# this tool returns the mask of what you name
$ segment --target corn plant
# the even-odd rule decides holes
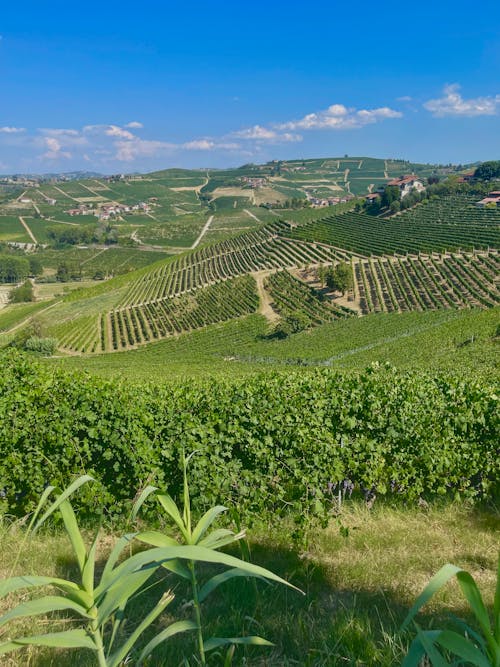
[[[193,619],[196,635],[197,657],[201,665],[206,665],[206,654],[213,649],[229,646],[224,665],[230,665],[235,644],[256,645],[271,645],[269,641],[257,636],[252,636],[223,638],[217,637],[204,638],[202,622],[202,603],[222,584],[235,577],[253,577],[263,580],[273,580],[295,588],[269,571],[246,561],[218,551],[222,547],[242,540],[245,536],[244,530],[237,533],[225,528],[210,530],[214,522],[227,508],[223,506],[215,506],[208,510],[194,526],[192,519],[191,506],[187,474],[189,458],[182,454],[183,480],[183,506],[181,510],[169,494],[157,494],[156,499],[167,515],[174,523],[179,532],[179,539],[158,531],[145,531],[137,534],[136,538],[142,542],[157,547],[178,548],[180,557],[185,553],[187,559],[185,563],[177,559],[164,562],[163,566],[190,583],[192,593]],[[230,567],[223,572],[213,576],[201,585],[195,565],[200,561],[216,563]],[[150,493],[143,493],[134,510],[135,516],[140,506],[155,489],[150,486]],[[193,557],[187,556],[192,553]]]
[[[203,665],[206,651],[230,644],[226,657],[226,665],[230,665],[235,644],[270,644],[259,637],[227,638],[212,638],[202,641],[200,605],[206,596],[224,581],[232,577],[246,575],[290,585],[286,581],[265,569],[217,551],[222,546],[241,538],[243,533],[235,535],[229,530],[217,530],[205,537],[206,532],[214,520],[225,508],[215,506],[205,514],[195,528],[191,531],[191,517],[186,472],[184,467],[185,497],[183,518],[169,496],[159,496],[160,501],[184,532],[185,543],[181,544],[172,538],[152,530],[139,534],[127,533],[119,539],[108,557],[98,583],[95,570],[99,530],[87,548],[68,497],[92,478],[87,475],[81,476],[55,499],[42,514],[42,510],[55,488],[51,485],[44,491],[27,530],[24,542],[40,528],[56,511],[60,513],[78,565],[79,575],[78,582],[50,576],[13,576],[0,582],[0,599],[16,591],[50,587],[60,590],[61,595],[47,595],[19,604],[0,618],[0,628],[12,620],[64,611],[74,614],[81,625],[70,630],[14,638],[0,644],[0,655],[31,645],[73,649],[84,648],[94,651],[99,667],[118,667],[132,652],[141,636],[174,599],[173,593],[168,589],[151,611],[142,618],[133,632],[117,645],[125,624],[127,603],[138,593],[161,566],[192,580],[197,618],[172,623],[151,639],[139,653],[135,664],[141,665],[160,644],[176,634],[188,631],[196,631],[200,640],[199,647]],[[198,561],[227,565],[233,569],[211,578],[200,590],[193,565]],[[135,536],[154,547],[134,554],[131,547]],[[146,498],[156,489],[150,486],[140,496],[133,509],[132,519]]]
[[[133,539],[133,535],[127,534],[120,538],[108,558],[98,584],[95,586],[95,569],[99,530],[89,546],[86,547],[68,496],[93,478],[86,475],[80,477],[55,499],[41,517],[43,507],[55,489],[50,485],[44,492],[28,528],[27,535],[34,534],[57,509],[63,520],[79,568],[79,581],[75,582],[50,576],[14,576],[0,583],[0,598],[19,590],[51,586],[61,591],[64,595],[47,595],[20,604],[0,618],[0,627],[15,619],[41,615],[57,611],[69,611],[81,620],[81,626],[70,630],[16,638],[0,644],[0,655],[31,645],[46,646],[60,648],[86,648],[94,651],[100,667],[117,667],[125,660],[140,636],[175,598],[169,590],[164,594],[156,605],[140,622],[135,629],[119,647],[115,645],[124,617],[124,611],[127,603],[157,570],[166,554],[161,555],[158,562],[159,550],[151,550],[134,555],[117,564],[123,552]],[[162,641],[180,632],[192,629],[192,624],[184,621],[172,624],[162,634]],[[142,651],[140,659],[144,660],[158,644],[155,637]]]
[[[440,648],[460,659],[452,665],[473,665],[477,667],[500,667],[500,555],[497,570],[497,579],[492,622],[479,590],[473,578],[468,572],[450,564],[443,566],[430,581],[416,601],[404,622],[402,629],[407,627],[424,604],[455,575],[463,594],[477,622],[479,633],[458,618],[457,620],[464,634],[449,630],[434,630],[424,631],[416,624],[417,634],[403,663],[403,667],[417,667],[426,654],[434,667],[444,667],[449,664],[442,655]]]

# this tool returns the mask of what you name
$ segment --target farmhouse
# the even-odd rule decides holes
[[[500,191],[493,191],[488,194],[489,195],[475,204],[479,207],[484,207],[490,205],[495,205],[500,208]]]
[[[405,197],[408,194],[412,191],[415,190],[419,192],[425,189],[423,184],[421,180],[414,174],[410,174],[392,180],[387,183],[387,186],[394,186],[399,188],[401,198]]]
[[[262,187],[266,184],[267,180],[266,178],[258,177],[251,177],[243,176],[241,179],[243,182],[253,189],[258,189],[256,188]]]

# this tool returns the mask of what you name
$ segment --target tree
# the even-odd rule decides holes
[[[326,278],[327,270],[327,269],[325,265],[319,265],[318,269],[317,270],[317,277],[322,287],[324,287]]]
[[[395,200],[391,203],[390,207],[390,211],[394,214],[400,211],[401,209],[401,205],[400,201],[396,200]]]
[[[283,339],[294,333],[297,333],[306,329],[311,325],[311,320],[306,314],[300,311],[294,311],[283,315],[273,331],[272,336],[274,337]]]
[[[326,275],[326,283],[329,288],[338,291],[344,294],[353,287],[354,279],[351,265],[342,261],[336,266],[328,271]]]
[[[0,282],[11,283],[16,283],[26,279],[30,271],[29,263],[27,259],[19,257],[9,256],[0,257]]]
[[[62,282],[67,282],[69,279],[69,272],[68,265],[65,263],[61,263],[57,268],[56,276],[56,280]]]
[[[22,285],[11,290],[9,294],[9,299],[10,303],[14,303],[31,302],[35,300],[33,286],[30,280],[26,280]]]
[[[488,180],[496,178],[500,178],[500,161],[488,161],[483,163],[477,167],[474,173],[474,177],[480,179],[484,180]]]
[[[400,192],[399,187],[395,186],[387,186],[384,191],[382,195],[381,202],[382,206],[385,206],[389,207],[393,201],[400,200]]]
[[[33,256],[29,258],[29,263],[30,273],[31,275],[36,277],[42,275],[43,271],[43,267],[41,262],[39,258],[35,256]]]

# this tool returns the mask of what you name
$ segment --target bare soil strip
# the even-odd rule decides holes
[[[65,197],[71,199],[76,202],[80,202],[79,201],[77,198],[73,197],[55,185],[53,185],[53,188],[59,192]]]
[[[264,287],[264,279],[275,271],[264,270],[251,273],[256,281],[259,298],[259,307],[258,312],[264,316],[271,324],[275,324],[280,318],[278,314],[272,309],[270,297]]]
[[[252,218],[256,220],[256,221],[260,223],[263,222],[256,217],[253,213],[246,209],[243,209],[244,212]]]
[[[209,217],[200,234],[194,243],[192,244],[191,249],[193,249],[197,247],[208,230],[213,220],[214,216],[213,215]]]
[[[34,235],[22,216],[18,216],[21,223],[32,240],[35,244],[38,244],[38,242]]]

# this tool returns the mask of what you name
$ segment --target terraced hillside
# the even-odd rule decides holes
[[[146,301],[162,299],[236,276],[259,270],[301,266],[308,264],[331,262],[348,259],[352,254],[329,246],[288,239],[279,235],[281,225],[273,224],[264,227],[257,231],[244,234],[232,239],[204,248],[183,256],[150,271],[131,282],[119,305],[128,306]]]
[[[310,327],[351,315],[475,307],[488,308],[500,304],[498,279],[500,264],[500,211],[479,209],[465,196],[454,196],[430,201],[391,218],[378,218],[359,213],[349,212],[293,225],[278,219],[218,242],[204,245],[86,290],[64,296],[36,312],[44,332],[58,339],[60,349],[71,354],[93,354],[131,349],[215,323],[223,322],[259,311],[273,323],[292,314],[300,313],[303,326]],[[326,288],[319,279],[320,267],[332,266],[344,261],[352,266],[353,286],[349,293],[341,295]],[[128,261],[127,249],[111,250],[87,249],[89,262]],[[16,320],[15,328],[23,327],[23,321]]]
[[[375,257],[364,260],[353,260],[353,269],[355,280],[354,292],[362,313],[418,311],[447,308],[482,307],[491,307],[500,304],[499,278],[500,272],[500,258],[497,250],[483,253],[454,254],[410,255],[403,257]]]
[[[281,234],[294,239],[328,244],[366,255],[400,254],[420,252],[440,252],[457,249],[470,250],[474,248],[495,248],[500,246],[500,210],[479,209],[472,204],[470,199],[456,196],[443,200],[434,200],[387,219],[351,212],[326,217],[320,220],[299,226],[290,226],[286,229],[282,228]]]

